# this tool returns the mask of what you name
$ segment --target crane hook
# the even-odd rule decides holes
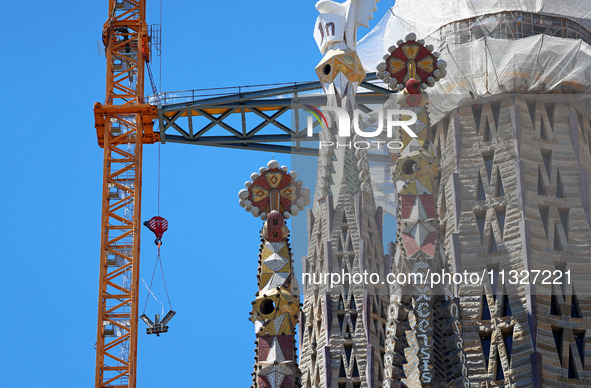
[[[162,238],[163,234],[168,228],[168,221],[162,217],[154,216],[148,221],[144,221],[144,225],[154,233],[156,237],[155,242],[159,249],[162,244]]]

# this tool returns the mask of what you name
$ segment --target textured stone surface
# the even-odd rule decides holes
[[[421,321],[417,292],[394,289],[388,301],[388,291],[378,287],[307,285],[300,321],[302,386],[333,388],[420,386],[525,387],[591,386],[586,341],[591,309],[591,232],[589,173],[591,168],[591,132],[585,105],[567,101],[569,96],[466,96],[467,103],[456,108],[431,128],[426,114],[419,114],[417,139],[401,136],[405,147],[397,163],[396,180],[405,183],[399,189],[399,219],[408,223],[399,225],[398,249],[391,247],[389,256],[382,256],[380,212],[375,206],[363,152],[324,149],[320,152],[314,211],[309,212],[309,250],[303,264],[305,273],[345,272],[387,272],[391,261],[396,271],[412,271],[412,266],[428,255],[437,267],[457,272],[492,271],[494,280],[479,286],[454,286],[450,291],[461,296],[455,301],[447,295],[430,299],[426,320]],[[361,79],[354,61],[344,61],[347,54],[353,59],[355,40],[341,41],[344,34],[345,13],[327,10],[343,10],[353,3],[338,4],[327,1],[318,4],[331,4],[319,19],[317,41],[325,57],[317,70],[328,97],[328,105],[342,107],[351,112],[355,105],[355,90]],[[570,271],[571,284],[508,284],[509,271]],[[322,130],[320,140],[335,141],[335,126]],[[511,80],[529,76],[528,68],[505,75]],[[404,163],[412,159],[420,169],[403,170]],[[398,81],[382,74],[382,79],[391,86]],[[499,272],[505,273],[505,284],[500,284]],[[433,381],[426,381],[424,371],[430,372]],[[329,37],[331,21],[337,24]]]
[[[468,386],[467,371],[464,361],[462,332],[457,301],[453,297],[453,286],[447,285],[443,286],[432,284],[428,277],[412,284],[393,286],[389,312],[385,363],[386,377],[383,388],[398,387],[401,383],[411,387],[432,386]],[[439,213],[435,201],[439,192],[439,163],[436,152],[428,136],[427,95],[422,97],[424,103],[416,107],[409,107],[406,94],[391,98],[390,104],[414,111],[417,117],[421,117],[416,128],[410,128],[418,134],[417,148],[408,140],[396,161],[393,177],[397,190],[398,220],[396,252],[392,270],[393,274],[407,274],[428,275],[430,270],[434,273],[451,272],[450,263],[446,258],[440,237]],[[401,130],[400,137],[405,139],[405,133]]]
[[[324,283],[305,285],[302,314],[300,367],[302,372],[302,386],[307,388],[378,387],[383,379],[383,362],[388,291],[384,285],[345,284],[331,288]],[[324,148],[320,152],[314,208],[309,217],[310,229],[308,255],[303,261],[303,272],[318,275],[329,272],[339,273],[343,271],[352,274],[368,271],[385,275],[388,269],[384,262],[381,234],[381,210],[376,208],[369,175],[369,167],[364,151],[346,148],[335,150]],[[328,105],[344,108],[351,114],[355,106],[356,87],[363,78],[357,54],[353,50],[334,47],[328,50],[318,69],[319,77],[327,94]],[[323,128],[320,134],[322,140],[334,139],[337,129],[333,119],[331,128]],[[346,63],[349,59],[354,61],[347,66],[337,66],[341,62]],[[356,141],[354,137],[346,141]]]
[[[585,386],[590,384],[579,349],[586,341],[584,332],[588,329],[589,299],[590,254],[588,206],[589,194],[588,171],[591,167],[588,119],[574,106],[569,106],[561,96],[509,96],[460,107],[436,126],[435,145],[441,155],[442,188],[438,201],[446,209],[442,220],[448,257],[452,257],[463,270],[481,272],[485,269],[498,271],[529,270],[571,271],[573,284],[564,286],[556,285],[507,285],[486,283],[483,287],[461,288],[461,312],[468,369],[473,387],[493,383],[520,386]],[[580,313],[572,314],[573,296],[580,309]],[[459,252],[453,253],[454,239],[459,242]],[[557,348],[555,337],[563,343]],[[554,298],[557,308],[551,308]]]

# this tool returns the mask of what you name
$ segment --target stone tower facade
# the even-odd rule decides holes
[[[591,55],[591,7],[579,1],[559,2],[513,1],[454,3],[397,0],[390,14],[360,46],[366,68],[375,66],[389,47],[409,32],[414,32],[434,47],[449,64],[447,77],[430,92],[431,141],[440,164],[440,181],[437,208],[447,264],[454,272],[485,273],[482,284],[457,286],[455,292],[459,298],[465,357],[470,385],[476,387],[493,386],[556,387],[589,385],[588,320],[591,313],[588,284],[591,271],[589,170],[590,162],[588,101],[585,97],[591,83],[590,61]]]
[[[442,299],[446,304],[458,303],[462,345],[462,377],[441,378],[437,384],[408,374],[413,371],[424,371],[409,364],[421,364],[418,341],[413,341],[413,292],[394,295],[393,314],[387,315],[388,291],[377,285],[328,287],[325,283],[307,285],[300,323],[302,386],[307,387],[375,387],[385,383],[391,386],[455,386],[456,382],[473,387],[501,386],[554,387],[591,385],[588,338],[591,307],[591,211],[590,207],[591,131],[586,94],[591,84],[591,22],[591,10],[581,2],[508,1],[459,3],[398,0],[387,23],[380,23],[361,50],[364,68],[373,70],[391,44],[414,31],[449,62],[448,77],[430,93],[430,129],[425,141],[438,165],[435,207],[441,250],[438,254],[439,266],[455,273],[478,273],[483,279],[477,284],[459,284],[452,286],[456,301]],[[304,273],[359,272],[367,271],[385,274],[390,271],[381,251],[381,213],[373,197],[365,154],[358,150],[321,151],[315,207],[309,215],[309,252],[304,264]],[[326,45],[327,53],[317,70],[329,97],[329,104],[350,111],[355,107],[354,92],[359,80],[334,69],[358,68],[356,51],[338,41]],[[442,317],[433,312],[430,322],[434,349],[458,337],[458,333],[441,328]],[[456,364],[457,352],[437,352],[440,373]],[[333,23],[332,15],[321,20],[322,39],[329,39],[327,25]],[[334,141],[335,126],[321,134],[321,140]],[[344,36],[337,22],[332,34]],[[391,338],[392,352],[383,346]],[[396,328],[390,337],[388,331],[391,322]],[[408,271],[403,264],[393,270]]]
[[[345,388],[378,387],[383,379],[383,362],[386,318],[388,303],[388,288],[384,285],[346,280],[334,286],[321,281],[304,282],[304,301],[302,309],[300,337],[301,348],[300,367],[302,374],[302,387]],[[303,263],[303,274],[316,275],[318,280],[325,273],[361,274],[365,272],[385,274],[388,269],[384,262],[382,239],[382,213],[374,201],[368,162],[364,151],[345,146],[340,148],[325,147],[320,150],[314,208],[309,213],[309,239],[308,254]],[[351,1],[341,4],[330,1],[321,1],[316,5],[321,14],[317,20],[315,38],[324,57],[315,70],[327,94],[327,105],[336,109],[351,117],[356,105],[355,98],[357,88],[366,75],[355,49],[357,26],[366,25],[375,7],[375,1]],[[329,126],[324,126],[320,134],[321,140],[335,144],[355,142],[355,137],[337,139],[339,117],[331,114]]]
[[[452,284],[431,279],[430,274],[451,273],[450,263],[446,256],[441,235],[437,201],[440,181],[439,158],[430,136],[429,97],[425,91],[446,76],[447,63],[443,60],[437,60],[439,54],[432,52],[433,47],[411,33],[388,49],[388,53],[377,67],[377,76],[393,88],[399,89],[399,93],[391,95],[386,108],[398,108],[402,119],[409,119],[415,122],[404,129],[400,127],[398,136],[401,148],[399,152],[389,151],[395,163],[392,177],[395,185],[398,223],[394,260],[391,269],[398,282],[391,285],[391,300],[388,313],[384,388],[410,386],[414,387],[433,386],[444,386],[469,387],[458,304],[453,292],[454,288]]]
[[[514,95],[485,99],[457,108],[433,129],[434,143],[442,158],[442,188],[439,202],[443,212],[444,238],[446,249],[459,271],[491,273],[482,287],[463,287],[460,291],[461,313],[467,363],[471,380],[476,387],[493,382],[507,386],[586,386],[590,384],[586,341],[591,311],[588,279],[591,275],[589,205],[589,176],[591,165],[589,121],[584,112],[585,105],[572,96],[547,96]]]

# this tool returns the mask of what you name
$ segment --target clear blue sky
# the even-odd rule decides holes
[[[1,104],[4,119],[0,158],[3,167],[1,241],[2,266],[0,287],[5,301],[0,368],[1,387],[92,387],[94,378],[101,206],[102,150],[97,146],[91,105],[105,98],[105,59],[99,56],[97,43],[107,15],[108,0],[82,2],[69,0],[61,2],[5,2],[0,18],[2,83]],[[248,314],[255,291],[260,222],[239,208],[237,194],[251,174],[271,158],[271,154],[172,144],[162,145],[161,215],[170,221],[162,250],[168,286],[177,316],[170,322],[170,332],[160,337],[139,335],[138,387],[250,387],[254,350],[254,330]],[[316,12],[313,1],[187,1],[163,0],[162,91],[185,89],[315,80],[314,68],[321,58],[312,36]],[[157,145],[144,147],[144,177],[143,220],[156,214]],[[144,227],[142,234],[141,276],[149,282],[156,254],[152,235]],[[159,2],[148,0],[148,23],[159,23]],[[385,14],[392,1],[381,1],[372,26]],[[146,312],[152,315],[161,309],[152,299]],[[282,164],[291,165],[289,155],[275,155]],[[140,311],[147,291],[142,287]],[[155,288],[158,297],[165,299],[161,289]],[[370,30],[360,28],[359,37]]]

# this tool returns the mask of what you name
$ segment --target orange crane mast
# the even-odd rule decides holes
[[[94,106],[95,124],[99,146],[104,147],[103,185],[101,227],[100,267],[95,387],[136,387],[136,375],[138,318],[141,210],[142,154],[143,144],[149,144],[159,141],[159,135],[153,132],[153,121],[157,116],[157,107],[144,103],[144,69],[150,54],[150,38],[147,31],[145,0],[109,0],[109,14],[102,33],[107,66],[106,98],[103,104],[97,102]]]

